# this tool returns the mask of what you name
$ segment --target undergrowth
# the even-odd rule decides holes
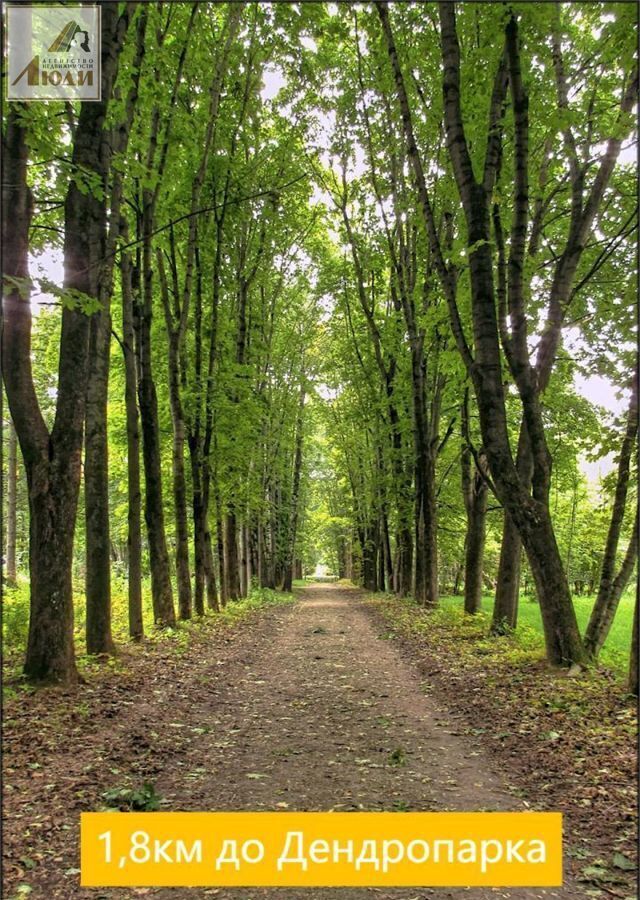
[[[230,602],[219,612],[208,610],[203,618],[195,616],[189,621],[181,622],[173,629],[158,629],[154,627],[151,605],[150,585],[145,584],[143,592],[143,616],[145,637],[141,646],[131,643],[128,633],[127,588],[125,581],[114,582],[112,590],[112,632],[117,648],[133,650],[137,645],[146,648],[158,642],[169,642],[177,654],[187,653],[192,636],[205,628],[219,628],[230,627],[252,613],[265,607],[293,602],[293,595],[255,586],[247,598]],[[13,682],[20,676],[28,634],[29,614],[29,581],[22,580],[14,587],[4,587],[2,631],[4,680]],[[84,594],[78,589],[74,594],[74,635],[78,669],[84,676],[105,666],[118,669],[126,665],[120,653],[106,660],[87,655],[85,644],[85,615]],[[15,694],[15,684],[5,684],[5,699]]]

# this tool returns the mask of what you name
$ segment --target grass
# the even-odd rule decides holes
[[[22,655],[26,642],[28,627],[28,606],[29,588],[27,579],[21,579],[15,588],[5,587],[3,603],[3,650],[10,659],[15,655]],[[634,603],[632,590],[628,590],[621,600],[609,635],[600,655],[599,663],[622,674],[627,672]],[[544,648],[539,606],[524,594],[520,599],[518,628],[512,639],[520,646],[542,654]],[[221,621],[231,623],[254,609],[273,603],[288,602],[290,596],[271,591],[255,589],[248,599],[229,604],[219,615]],[[114,581],[112,593],[113,632],[116,643],[126,643],[128,639],[127,606],[127,590],[125,581]],[[439,610],[433,614],[444,622],[457,625],[463,617],[463,598],[459,596],[443,596]],[[85,655],[84,640],[85,613],[83,593],[79,590],[76,594],[75,626],[76,648],[80,656]],[[467,623],[474,635],[481,637],[489,627],[493,598],[488,594],[483,597],[483,611]],[[580,629],[584,633],[595,598],[591,596],[573,598]],[[154,635],[149,586],[145,584],[144,597],[144,617],[145,635]],[[192,624],[182,624],[177,631],[185,631],[198,625],[195,619]],[[294,581],[294,586],[306,585],[308,580]]]
[[[633,591],[627,591],[621,600],[610,632],[599,657],[599,663],[614,670],[619,674],[625,675],[628,669],[634,604]],[[517,629],[512,639],[519,645],[541,652],[545,650],[539,605],[528,596],[524,595],[520,597]],[[595,596],[576,596],[573,601],[580,630],[584,634],[595,600]],[[463,598],[459,596],[446,596],[441,598],[441,613],[452,613],[457,618],[463,617]],[[490,623],[493,600],[492,595],[488,594],[483,597],[483,611],[476,617],[483,633],[487,631]]]
[[[187,622],[180,622],[175,629],[154,629],[149,583],[143,586],[143,613],[145,641],[173,641],[177,652],[186,652],[191,634],[198,629],[212,622],[223,627],[229,627],[253,612],[265,607],[293,602],[293,595],[255,587],[247,598],[228,603],[221,612],[208,611],[203,621],[196,617]],[[2,639],[5,677],[19,675],[22,665],[28,633],[29,609],[29,584],[27,579],[20,579],[16,587],[5,586],[3,600]],[[116,646],[133,645],[129,643],[128,629],[127,582],[114,580],[112,587],[112,632]],[[80,671],[89,672],[97,663],[97,659],[86,654],[85,639],[85,611],[84,594],[79,590],[74,593],[74,634],[77,660]],[[117,656],[108,662],[116,667],[120,664]]]

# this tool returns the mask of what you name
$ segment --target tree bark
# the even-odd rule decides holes
[[[88,653],[110,655],[116,651],[111,631],[111,555],[108,466],[107,411],[111,332],[110,296],[101,289],[104,307],[92,317],[89,348],[90,370],[87,387],[85,435],[84,485],[86,557],[85,591],[86,595],[86,645]]]
[[[482,609],[483,564],[486,528],[486,520],[488,496],[488,486],[482,474],[472,462],[472,455],[469,443],[466,409],[463,405],[463,422],[464,442],[461,454],[462,486],[464,503],[467,519],[465,544],[464,609],[467,614],[475,614]]]
[[[599,592],[585,637],[585,646],[595,659],[606,640],[613,622],[623,592],[633,572],[638,554],[638,512],[636,512],[632,533],[623,561],[617,574],[612,580],[609,586],[606,603],[598,604],[602,596]]]
[[[516,628],[517,623],[522,550],[522,543],[519,532],[505,509],[501,545],[498,575],[495,596],[491,629],[491,633],[495,635],[503,635]]]
[[[15,427],[11,419],[9,426],[8,466],[7,481],[7,517],[5,575],[8,585],[15,585],[17,581],[16,550],[17,526],[17,494],[18,468],[17,437]]]
[[[139,373],[138,389],[143,451],[143,459],[145,482],[145,507],[144,511],[148,542],[151,574],[154,623],[159,627],[174,627],[176,623],[170,569],[170,564],[165,531],[160,441],[156,389],[152,365],[151,342],[151,327],[153,303],[151,249],[153,225],[153,199],[146,190],[143,196],[143,254],[142,310],[138,320],[137,345],[139,349],[138,369]]]
[[[517,624],[522,554],[522,542],[519,532],[506,509],[504,514],[500,556],[492,619],[491,633],[495,635],[503,635],[515,629]],[[516,463],[516,467],[523,484],[530,487],[533,473],[533,462],[527,438],[526,428],[523,423],[520,429]]]
[[[306,393],[304,382],[304,368],[302,374],[303,383],[301,384],[297,418],[291,501],[290,518],[288,532],[288,538],[284,568],[283,591],[290,593],[292,590],[293,572],[295,556],[295,551],[299,514],[299,498],[303,456],[304,420],[304,409]]]
[[[363,587],[367,590],[373,592],[378,592],[377,571],[377,555],[378,549],[376,537],[376,528],[370,526],[359,529],[359,535],[362,557],[362,572],[361,574]]]
[[[142,561],[141,522],[142,518],[140,472],[140,436],[137,400],[137,384],[134,310],[138,304],[134,304],[134,292],[139,292],[139,272],[135,272],[135,285],[131,260],[128,254],[122,253],[121,264],[123,350],[125,375],[125,398],[127,441],[128,509],[127,551],[128,563],[128,607],[129,635],[135,641],[141,641],[144,635],[142,599]]]
[[[617,553],[624,517],[629,483],[631,459],[636,445],[636,437],[638,429],[638,375],[636,370],[632,384],[632,390],[625,431],[619,458],[614,501],[604,554],[598,593],[585,635],[585,646],[588,653],[594,658],[598,655],[612,624],[622,591],[631,574],[637,552],[637,517],[628,551],[617,579],[615,571]]]
[[[186,426],[181,394],[180,377],[181,325],[174,326],[162,253],[158,249],[157,260],[162,301],[168,340],[169,399],[172,423],[172,476],[176,538],[176,571],[178,595],[178,618],[184,621],[190,619],[192,614],[192,597],[189,558],[189,534],[187,508],[187,494],[184,457],[184,451],[186,436]],[[174,257],[172,261],[174,276],[174,294],[177,295],[177,271]],[[185,306],[179,315],[181,322]],[[174,296],[174,303],[178,303],[177,296]]]
[[[636,697],[639,693],[639,631],[640,627],[639,612],[640,590],[636,587],[636,594],[632,627],[631,647],[629,669],[628,688],[630,693]]]
[[[227,595],[229,600],[238,600],[241,595],[240,586],[237,519],[234,511],[230,511],[226,517],[226,561],[227,583]]]
[[[207,516],[205,523],[204,541],[205,557],[205,571],[206,585],[207,607],[213,611],[219,612],[221,607],[216,581],[212,541],[210,529]]]
[[[196,615],[203,616],[205,611],[204,600],[206,577],[206,552],[205,543],[206,521],[206,511],[204,503],[202,479],[202,462],[200,458],[198,441],[190,438],[188,442],[190,454],[192,490],[192,512],[193,516],[195,580],[194,599],[194,606]]]
[[[437,570],[437,539],[435,485],[435,462],[429,440],[428,433],[425,386],[425,364],[423,348],[423,338],[413,329],[411,340],[413,382],[412,383],[414,426],[415,472],[415,561],[414,598],[419,605],[430,607],[437,605],[438,597]]]

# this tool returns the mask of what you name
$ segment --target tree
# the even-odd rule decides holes
[[[468,392],[466,392],[462,408],[462,421],[463,443],[461,454],[462,484],[463,499],[467,518],[467,526],[465,540],[464,597],[464,608],[467,613],[474,614],[481,609],[483,585],[483,563],[486,527],[486,519],[489,491],[486,473],[483,469],[483,452],[479,452],[474,459],[469,427]]]
[[[17,580],[16,557],[17,515],[18,452],[17,437],[14,424],[10,420],[9,427],[9,433],[7,485],[7,508],[6,531],[5,558],[4,570],[7,583],[14,586]]]
[[[137,99],[141,62],[144,55],[147,15],[142,8],[138,17],[131,65],[133,76],[125,102],[121,120],[111,128],[108,137],[111,159],[105,167],[102,189],[108,198],[109,223],[103,239],[104,243],[97,286],[100,309],[92,316],[89,340],[89,366],[85,415],[84,486],[86,563],[85,589],[86,595],[86,643],[88,652],[94,654],[112,654],[115,649],[111,632],[111,557],[107,419],[108,389],[112,325],[111,308],[115,254],[121,222],[122,178],[118,165],[112,169],[112,161],[122,159],[126,152]],[[134,15],[135,5],[131,3],[128,14]]]
[[[538,590],[549,659],[552,663],[567,664],[584,661],[584,652],[552,524],[548,498],[551,470],[540,403],[538,375],[529,361],[523,279],[528,217],[528,103],[522,79],[518,22],[513,14],[506,22],[504,50],[496,68],[490,106],[482,178],[477,178],[465,133],[460,90],[460,56],[454,4],[439,5],[445,130],[450,161],[463,209],[467,235],[474,350],[468,344],[456,300],[451,271],[443,254],[415,138],[409,101],[385,3],[377,4],[395,80],[409,157],[436,266],[449,307],[453,333],[476,393],[484,447],[498,497],[521,534]],[[508,259],[499,257],[496,288],[491,247],[491,205],[502,156],[502,112],[509,90],[513,109],[514,179],[512,226]],[[533,462],[532,496],[511,454],[502,374],[501,343],[521,401],[527,436]],[[556,348],[559,331],[551,327],[542,354],[543,361],[550,346]],[[579,238],[592,221],[588,217],[578,225]],[[602,189],[601,178],[596,178],[595,194]],[[511,331],[505,328],[507,309],[510,315]],[[615,160],[607,160],[607,173]],[[558,302],[554,293],[553,310]]]
[[[628,548],[618,572],[615,572],[617,553],[623,522],[629,482],[631,460],[636,443],[638,428],[638,376],[636,368],[632,382],[630,403],[627,415],[626,427],[618,462],[614,502],[606,542],[597,597],[585,634],[585,647],[591,656],[596,657],[606,638],[612,623],[623,591],[633,571],[638,552],[638,517],[637,513]]]
[[[33,681],[69,682],[78,679],[73,646],[73,602],[71,573],[74,529],[80,480],[85,408],[85,388],[88,376],[91,308],[99,298],[98,276],[103,262],[106,243],[106,215],[105,188],[111,146],[105,131],[105,120],[131,9],[119,16],[114,4],[104,4],[102,15],[102,101],[81,103],[71,161],[76,175],[70,180],[65,200],[64,262],[65,266],[64,295],[68,299],[62,313],[56,410],[52,430],[47,428],[35,393],[30,354],[31,317],[28,282],[29,227],[32,215],[32,197],[27,181],[28,145],[28,116],[21,104],[11,106],[4,137],[5,181],[3,186],[5,271],[10,286],[4,297],[3,372],[8,401],[22,451],[28,483],[30,520],[29,563],[31,586],[29,634],[24,673]]]

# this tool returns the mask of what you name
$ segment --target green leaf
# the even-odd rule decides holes
[[[635,870],[636,866],[634,862],[622,854],[618,852],[616,852],[613,857],[613,866],[617,868],[622,870],[629,871]]]

